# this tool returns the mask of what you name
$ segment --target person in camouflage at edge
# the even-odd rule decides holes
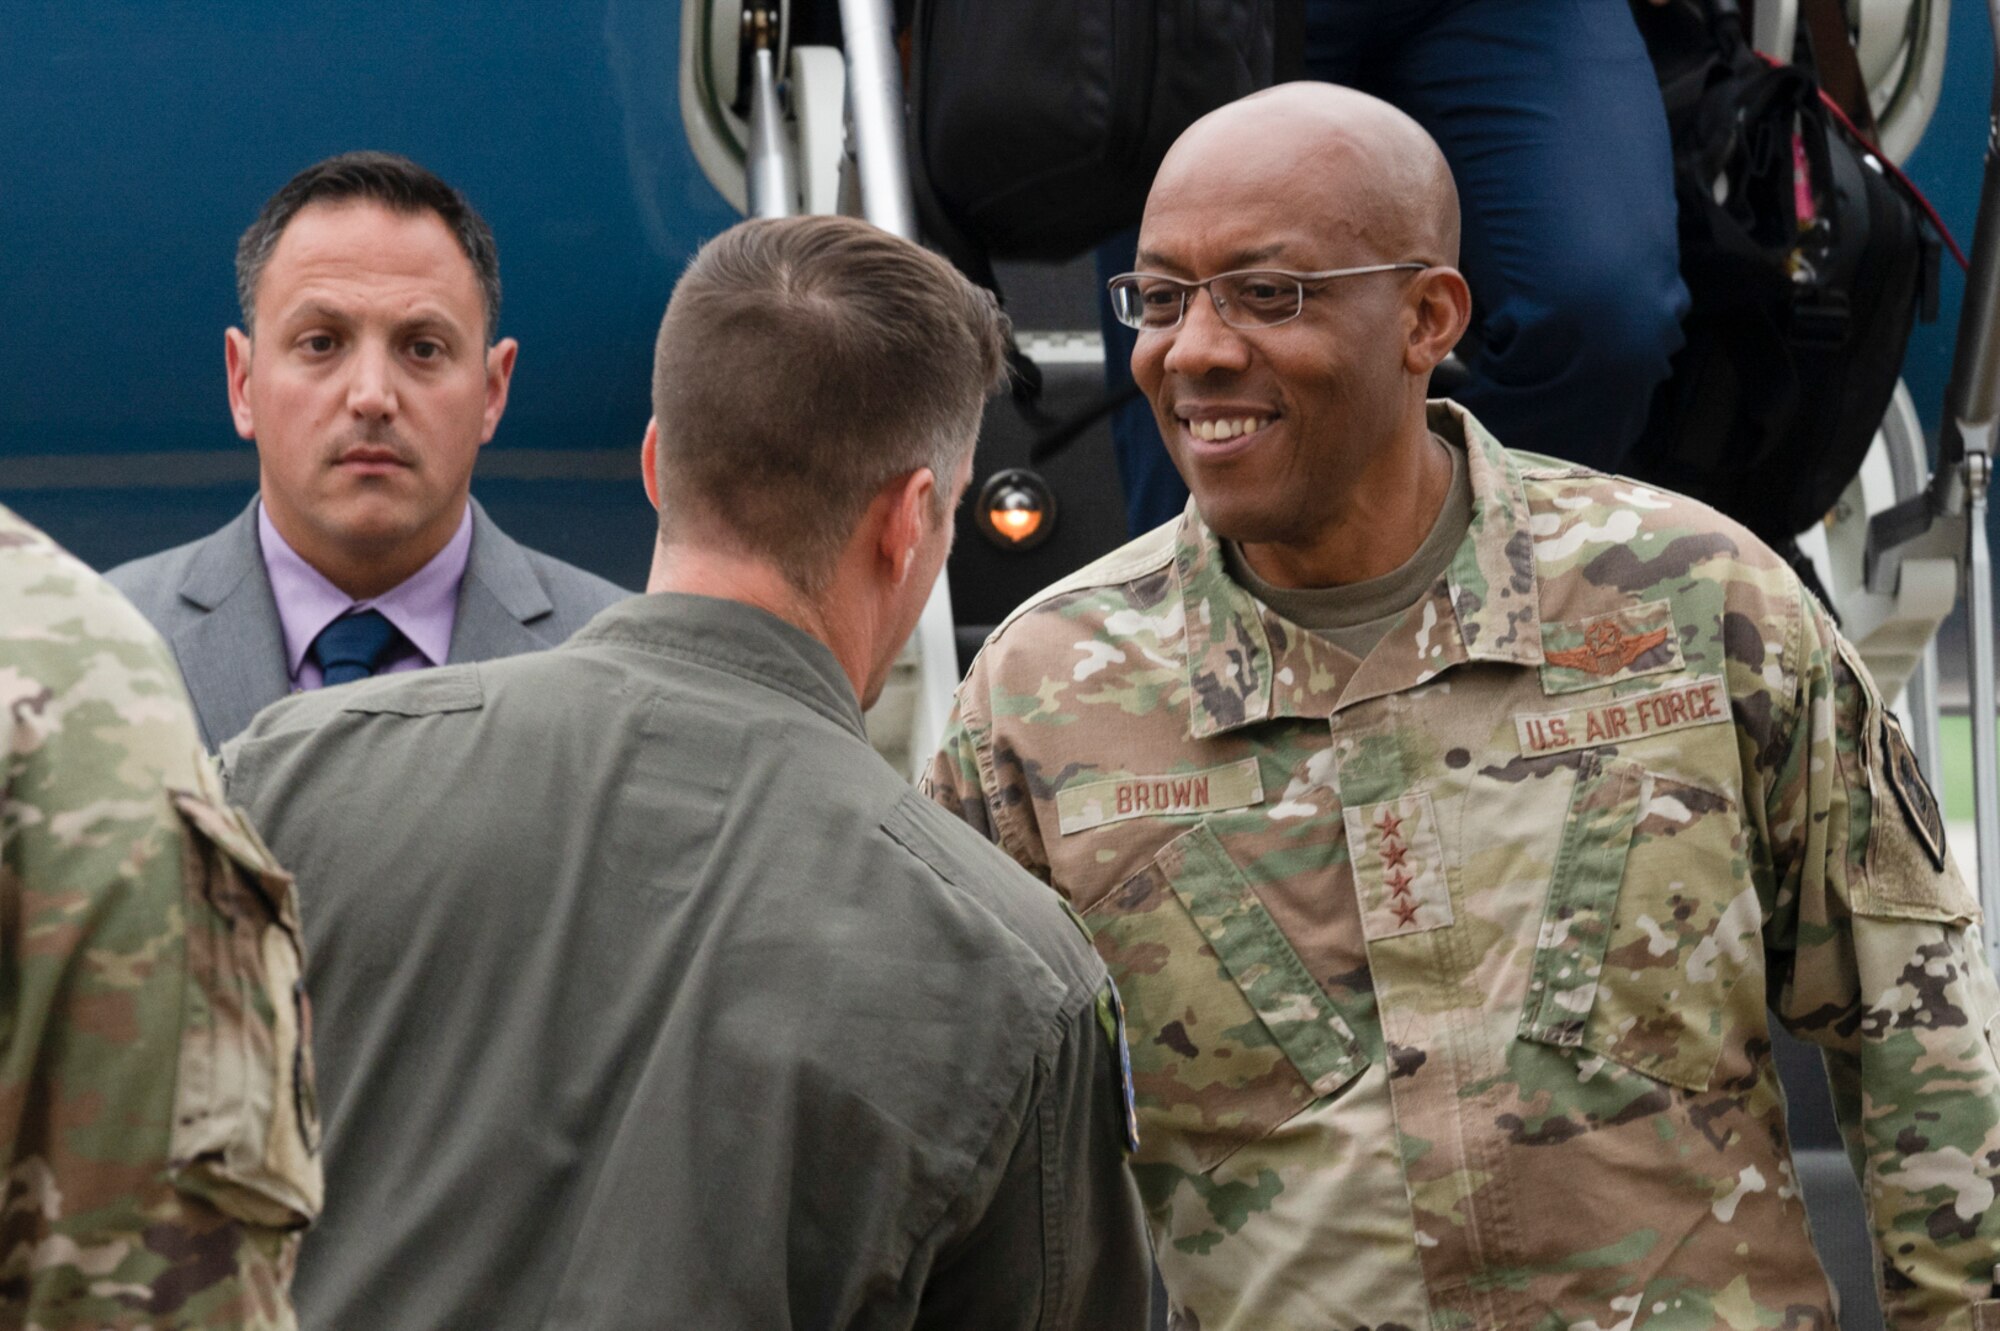
[[[1225,108],[1189,129],[1160,168],[1140,236],[1142,277],[1123,293],[1140,333],[1133,363],[1195,498],[1183,516],[1049,589],[1001,625],[971,669],[927,790],[1064,894],[1085,918],[1124,995],[1142,1138],[1135,1158],[1177,1329],[1497,1328],[1597,1331],[1834,1326],[1833,1297],[1815,1256],[1789,1148],[1766,1011],[1822,1049],[1879,1246],[1882,1303],[1895,1328],[2000,1328],[1992,1283],[2000,1249],[2000,994],[1982,960],[1976,906],[1946,854],[1937,809],[1867,672],[1785,565],[1741,528],[1691,500],[1503,447],[1453,404],[1423,402],[1429,374],[1466,326],[1452,182],[1423,131],[1379,102],[1326,85],[1287,85]],[[1350,614],[1312,632],[1269,602],[1317,613],[1415,566],[1442,534],[1437,568],[1371,627]],[[1260,267],[1316,271],[1302,286],[1283,276],[1195,287],[1197,279]],[[1406,262],[1427,267],[1323,280],[1318,270]]]
[[[287,1289],[299,1232],[318,1210],[320,1182],[310,1066],[301,1044],[298,931],[291,884],[241,818],[226,807],[197,737],[190,706],[164,645],[139,614],[94,573],[0,506],[0,701],[7,711],[0,793],[0,1163],[7,1183],[0,1218],[0,1325],[36,1328],[293,1328]]]

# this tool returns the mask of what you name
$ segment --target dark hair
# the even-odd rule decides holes
[[[944,515],[956,473],[975,441],[985,400],[1002,379],[1005,320],[994,299],[937,255],[853,218],[815,216],[744,222],[704,244],[677,284],[657,339],[653,387],[662,536],[670,542],[715,529],[773,564],[807,596],[824,592],[840,552],[878,489],[894,478],[928,466],[937,477],[937,514]]]
[[[388,153],[358,150],[326,159],[298,173],[266,201],[254,222],[239,239],[236,255],[237,288],[244,330],[254,331],[256,288],[282,233],[298,213],[310,204],[369,199],[403,216],[425,211],[435,213],[445,224],[472,265],[482,293],[487,344],[497,337],[501,292],[496,245],[490,227],[459,191],[408,158]]]

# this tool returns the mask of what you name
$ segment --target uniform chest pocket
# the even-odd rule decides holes
[[[1196,1172],[1210,1169],[1239,1147],[1270,1132],[1314,1101],[1351,1081],[1368,1062],[1359,1043],[1258,899],[1220,839],[1204,823],[1165,846],[1148,866],[1081,912],[1124,998],[1134,1086],[1142,1124],[1138,1161],[1162,1160]]]
[[[1588,1051],[1671,1085],[1705,1091],[1720,1055],[1734,989],[1760,946],[1761,906],[1748,872],[1738,805],[1728,796],[1647,768],[1637,762],[1589,752],[1581,761],[1554,863],[1520,1033],[1528,1040]]]

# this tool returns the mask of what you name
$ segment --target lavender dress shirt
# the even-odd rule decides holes
[[[391,622],[410,644],[377,673],[409,672],[446,661],[455,623],[459,586],[468,564],[474,523],[469,503],[454,534],[430,561],[400,584],[379,596],[358,600],[348,596],[298,554],[283,538],[260,503],[257,518],[261,554],[279,614],[291,687],[294,692],[319,688],[323,682],[320,667],[307,656],[311,643],[328,624],[351,611],[374,609]]]

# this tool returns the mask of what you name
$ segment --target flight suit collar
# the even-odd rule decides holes
[[[1177,530],[1174,571],[1185,613],[1191,736],[1203,739],[1270,719],[1322,718],[1360,702],[1416,687],[1454,665],[1477,660],[1539,666],[1543,661],[1538,588],[1528,507],[1518,463],[1466,410],[1446,400],[1429,403],[1428,425],[1452,446],[1466,449],[1473,500],[1468,531],[1445,575],[1359,665],[1328,641],[1288,621],[1257,600],[1229,575],[1219,541],[1190,501]]]
[[[737,601],[673,592],[657,592],[625,599],[602,611],[568,641],[573,648],[608,642],[643,649],[664,658],[703,664],[788,695],[862,740],[867,739],[863,714],[851,682],[829,647],[798,627],[763,610]]]

